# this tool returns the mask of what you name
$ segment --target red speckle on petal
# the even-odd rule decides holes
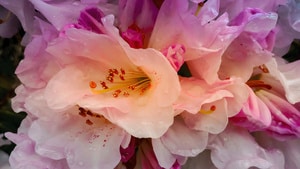
[[[88,119],[86,120],[86,124],[91,125],[93,125],[93,122]]]

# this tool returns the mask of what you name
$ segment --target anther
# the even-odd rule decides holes
[[[117,90],[113,93],[113,97],[115,97],[115,98],[119,96],[119,94],[123,91],[119,90]]]
[[[110,76],[110,75],[106,77],[106,80],[112,83],[113,83],[114,79],[113,80],[113,76]]]
[[[120,74],[119,77],[123,82],[125,80],[124,76]]]
[[[129,92],[125,91],[123,94],[123,96],[128,97],[130,95]]]
[[[125,71],[122,67],[121,70],[120,68],[121,74],[125,75],[126,72]]]
[[[100,81],[100,83],[103,89],[108,89],[108,88],[105,82],[104,81]]]
[[[257,67],[265,73],[269,73],[269,71],[267,67],[263,64],[264,65],[259,65],[261,66]]]
[[[89,85],[91,89],[92,87],[93,89],[97,87],[97,85],[94,81],[90,81]]]

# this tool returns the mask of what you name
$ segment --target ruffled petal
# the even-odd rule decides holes
[[[221,100],[214,102],[215,103],[204,104],[198,114],[191,114],[186,112],[182,113],[183,118],[185,122],[188,127],[197,130],[206,131],[210,133],[216,134],[222,132],[226,127],[228,122],[227,107],[227,102],[225,100]],[[205,111],[208,111],[215,106],[217,108],[213,111],[208,113]]]
[[[300,127],[299,128],[300,122],[300,111],[295,108],[294,106],[289,103],[283,98],[267,91],[261,90],[257,92],[256,93],[256,94],[268,107],[271,113],[272,117],[272,122],[270,126],[268,127],[268,131],[269,131],[279,138],[282,138],[290,136],[295,136],[299,137]]]
[[[184,122],[181,118],[177,118],[174,122],[173,124],[168,130],[160,139],[161,141],[169,151],[173,154],[183,156],[195,156],[201,152],[205,149],[207,144],[208,134],[207,132],[194,130],[190,129],[186,126]]]
[[[243,169],[247,169],[251,167],[255,167],[265,169],[282,169],[284,164],[284,159],[283,155],[280,151],[276,150],[271,150],[269,151],[265,150],[257,144],[250,134],[245,130],[231,126],[231,127],[227,128],[224,132],[216,136],[212,136],[211,140],[209,144],[209,149],[211,149],[211,158],[214,165],[218,168],[229,169],[236,168]]]
[[[249,87],[249,96],[247,102],[245,102],[241,111],[237,115],[232,117],[230,120],[234,122],[234,123],[244,127],[251,131],[260,130],[266,128],[271,124],[272,118],[271,113],[269,109],[263,101],[255,95],[255,93]]]
[[[211,154],[209,150],[205,150],[205,151],[201,153],[195,157],[190,157],[187,161],[182,167],[182,169],[204,169],[202,168],[209,169],[217,169],[214,165],[211,160]]]
[[[42,120],[38,120],[34,122],[29,130],[29,137],[33,139],[36,143],[35,149],[37,153],[50,158],[57,159],[62,159],[66,158],[68,165],[72,168],[80,169],[87,168],[97,168],[105,166],[107,168],[113,168],[118,164],[121,158],[119,150],[121,144],[126,135],[124,131],[109,122],[100,116],[92,117],[84,117],[78,114],[79,110],[71,109],[64,114],[55,114],[51,120],[46,121]],[[52,125],[54,120],[56,125]]]
[[[50,169],[67,169],[69,168],[67,164],[66,160],[56,160],[43,156],[40,155],[35,152],[35,142],[28,137],[28,136],[24,134],[20,134],[6,133],[6,137],[13,141],[13,142],[17,144],[17,145],[10,156],[9,160],[10,164],[11,167],[15,169],[21,169],[29,167],[33,169],[40,169],[45,167],[46,166]]]

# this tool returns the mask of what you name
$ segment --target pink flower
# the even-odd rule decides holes
[[[113,19],[109,16],[102,19],[102,30],[107,34],[97,34],[86,30],[71,28],[67,29],[56,39],[52,37],[47,39],[53,40],[50,43],[44,42],[44,35],[33,40],[30,45],[26,48],[25,59],[17,69],[17,73],[25,86],[25,90],[38,89],[35,95],[29,95],[30,99],[26,101],[26,109],[32,110],[40,106],[30,100],[41,100],[45,99],[50,109],[55,109],[60,110],[72,107],[77,105],[95,112],[101,112],[108,119],[112,122],[122,127],[136,137],[158,137],[162,135],[173,122],[174,113],[173,104],[176,100],[180,91],[180,87],[177,74],[164,56],[160,52],[153,49],[143,49],[139,50],[129,47],[127,43],[121,38],[113,25]],[[40,50],[36,51],[33,45],[39,45]],[[32,62],[36,57],[40,62]],[[104,112],[100,109],[110,108]],[[37,111],[32,111],[32,114],[37,114]],[[66,82],[66,77],[69,77]]]
[[[97,112],[99,109],[111,107],[115,108],[104,114],[109,120],[123,127],[130,133],[138,137],[157,137],[164,133],[168,127],[172,124],[174,114],[172,105],[177,98],[180,89],[178,78],[175,72],[161,53],[152,49],[135,50],[127,46],[122,46],[116,41],[105,35],[99,35],[91,32],[75,29],[71,29],[66,32],[66,36],[58,39],[46,50],[59,60],[63,68],[51,78],[45,89],[47,102],[51,108],[59,109],[78,104],[79,105]],[[64,78],[70,74],[72,75],[66,82]],[[58,95],[56,94],[64,91],[64,95]],[[158,121],[161,125],[156,125]]]

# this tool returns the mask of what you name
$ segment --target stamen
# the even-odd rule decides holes
[[[265,84],[263,81],[259,80],[251,80],[245,83],[247,84],[247,85],[252,88],[264,88],[269,90],[272,89],[272,86],[268,84]]]
[[[209,114],[213,113],[216,109],[216,106],[214,105],[212,105],[209,110],[202,109],[198,112],[204,114]]]
[[[100,83],[103,89],[108,89],[108,88],[105,82],[101,81]]]
[[[201,9],[207,1],[208,0],[204,0],[203,2],[198,3],[197,10],[196,8],[195,16],[199,16],[198,15]]]

